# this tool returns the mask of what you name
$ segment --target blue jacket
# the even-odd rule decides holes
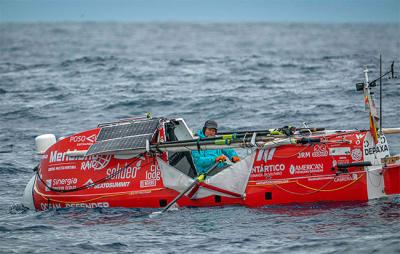
[[[236,152],[232,149],[220,149],[218,150],[200,150],[192,151],[193,162],[194,162],[197,172],[199,175],[206,172],[214,165],[216,161],[215,160],[218,156],[225,155],[229,159],[231,160],[233,156],[238,156]],[[196,134],[201,138],[199,139],[206,138],[206,137],[203,132],[200,130],[196,132],[198,133]],[[217,168],[222,168],[227,166],[228,164],[225,162],[218,164]]]

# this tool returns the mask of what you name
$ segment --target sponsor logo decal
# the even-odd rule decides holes
[[[128,166],[128,162],[127,164],[126,162],[124,166],[122,166],[118,163],[115,168],[108,168],[106,171],[107,176],[110,176],[110,179],[132,179],[136,178],[137,172],[139,169],[140,171],[141,160],[139,160],[139,162],[135,165],[137,166]]]
[[[99,189],[116,188],[129,187],[130,183],[131,182],[107,182],[105,183],[101,183],[94,186],[94,189]]]
[[[290,172],[290,174],[294,174],[295,172],[295,166],[293,165],[291,165],[289,170]]]
[[[61,204],[57,203],[56,204],[48,203],[40,203],[40,206],[42,210],[46,210],[54,208],[54,209],[61,208]]]
[[[310,152],[299,152],[297,158],[310,158]]]
[[[314,145],[314,150],[312,154],[313,157],[324,157],[328,156],[329,153],[326,145],[324,144],[318,144],[320,145],[316,144],[318,145]]]
[[[366,148],[365,147],[364,154],[366,155],[370,155],[374,154],[381,153],[385,152],[389,150],[387,145],[385,144],[381,145],[378,145],[374,147]]]
[[[77,178],[67,178],[65,179],[53,179],[52,182],[53,186],[68,185],[70,185],[77,184],[78,180]]]
[[[258,181],[254,184],[258,185],[262,185],[269,184],[267,185],[276,184],[282,184],[287,183],[290,181],[287,179],[275,179],[277,180],[272,180]]]
[[[84,184],[84,186],[88,186],[88,188],[94,187],[93,186],[94,182],[92,181],[94,180],[90,179]]]
[[[76,203],[66,204],[66,207],[72,207],[89,208],[94,208],[98,207],[105,208],[109,207],[109,203],[107,202],[98,202],[94,203]]]
[[[268,165],[254,166],[252,170],[252,173],[266,173],[277,172],[281,172],[285,170],[285,165],[283,164],[277,164],[275,165]]]
[[[94,143],[96,138],[96,135],[94,134],[86,138],[86,140],[92,143]]]
[[[48,179],[46,180],[46,184],[45,191],[50,191],[49,187],[54,189],[61,190],[67,190],[76,188],[76,183],[77,185],[78,179],[76,178],[66,178],[64,179],[58,178],[54,179]]]
[[[68,156],[67,157],[66,152],[58,152],[56,149],[55,151],[51,151],[49,161],[49,165],[52,164],[68,162],[82,161],[81,166],[81,170],[90,170],[88,169],[100,170],[106,167],[110,161],[112,157],[112,155],[95,155],[86,157],[82,156]],[[76,165],[65,165],[61,166],[54,167],[50,168],[49,166],[49,171],[58,170],[76,169]]]
[[[361,140],[365,137],[366,134],[364,134],[360,133],[362,134],[357,134],[355,135],[357,140],[356,141],[356,145],[360,145],[361,144]]]
[[[387,141],[385,136],[381,136],[380,138],[379,136],[379,143],[378,143],[375,145],[369,137],[364,140],[364,155],[367,156],[372,156],[376,158],[378,158],[385,157],[389,155],[389,148],[387,144]]]
[[[265,162],[269,161],[273,159],[273,156],[275,152],[276,148],[270,148],[272,149],[260,150],[259,149],[257,156],[256,161],[265,161]]]
[[[91,203],[70,203],[65,205],[65,207],[72,207],[89,208],[93,208],[100,207],[105,208],[109,207],[109,203],[107,202],[95,202]],[[56,204],[40,203],[40,206],[42,210],[45,210],[53,208],[61,208],[61,204],[57,203]]]
[[[311,164],[295,165],[291,165],[289,169],[290,174],[299,174],[316,173],[323,172],[323,169],[324,167],[322,163],[319,163],[315,164]]]
[[[158,166],[154,165],[151,165],[150,170],[145,172],[146,178],[145,180],[141,180],[140,183],[140,188],[151,187],[157,186],[156,185],[158,180],[159,181],[161,178],[161,171],[160,171]]]
[[[76,169],[76,165],[60,165],[58,166],[53,166],[48,168],[48,171],[52,171],[65,170],[72,170]]]
[[[154,179],[150,179],[152,180],[141,180],[140,183],[140,188],[151,187],[157,186],[156,185],[157,181]]]
[[[70,142],[79,143],[83,142],[87,142],[87,141],[92,143],[94,142],[96,138],[96,134],[93,134],[93,135],[86,137],[88,136],[71,136],[69,140]]]
[[[150,169],[150,173],[149,171],[146,171],[146,179],[150,179],[159,180],[161,179],[161,173],[158,167],[158,166],[155,165],[151,165]]]
[[[307,181],[311,181],[309,182],[316,181],[322,181],[331,180],[335,178],[332,176],[322,176],[320,177],[311,177],[307,178]]]
[[[357,148],[355,149],[353,149],[351,153],[351,158],[355,161],[360,161],[362,158],[362,153],[361,149]]]
[[[339,182],[350,181],[354,181],[358,179],[358,177],[356,173],[352,173],[354,174],[349,175],[351,174],[342,174],[334,178],[334,182]]]
[[[359,140],[363,138],[365,135],[366,134],[359,133],[361,134],[356,134],[356,138]]]
[[[251,173],[252,177],[264,177],[281,176],[286,167],[284,164],[275,164],[271,165],[264,165],[254,166],[252,169]]]
[[[85,161],[87,162],[82,162],[81,166],[81,170],[88,170],[92,169],[96,171],[96,170],[100,170],[106,167],[110,161],[112,157],[112,155],[106,155],[104,156],[92,156],[91,160]]]

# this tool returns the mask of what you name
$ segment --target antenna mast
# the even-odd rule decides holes
[[[382,97],[383,99],[382,92],[382,57],[380,54],[380,79],[379,77],[380,85],[380,103],[379,110],[380,108],[379,125],[379,136],[383,135],[382,134],[382,113],[383,111],[382,104],[383,106],[382,101]]]

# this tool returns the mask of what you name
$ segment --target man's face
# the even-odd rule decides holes
[[[209,128],[205,128],[205,132],[204,134],[208,137],[210,137],[215,136],[217,131],[216,130],[216,129]]]

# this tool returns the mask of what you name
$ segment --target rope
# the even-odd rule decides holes
[[[325,186],[319,189],[311,188],[313,187],[306,186],[297,182],[296,180],[296,182],[298,185],[308,189],[315,190],[323,192],[332,192],[347,188],[348,187],[361,179],[366,174],[362,174],[361,176],[354,180],[350,183],[346,185],[339,187],[335,189],[325,190],[323,189]],[[333,178],[329,183],[335,180],[338,176],[337,176]]]
[[[347,188],[348,187],[352,185],[364,177],[365,174],[362,174],[361,176],[354,180],[350,183],[340,187],[334,189],[324,190],[324,188],[331,184],[338,176],[335,177],[323,185],[319,188],[318,189],[314,188],[301,184],[298,180],[279,184],[273,184],[275,183],[267,184],[264,185],[272,185],[276,187],[281,190],[294,195],[298,195],[302,196],[309,195],[319,192],[332,192]],[[312,190],[311,192],[303,193],[294,192],[286,189],[280,186],[280,185],[284,184],[288,184],[291,183],[295,183],[300,186],[307,189]],[[262,185],[249,185],[252,186],[264,186]]]
[[[382,182],[382,177],[380,177],[382,175],[378,174],[380,173],[376,174],[371,171],[368,171],[369,175],[368,173],[368,179],[372,186],[373,186],[377,188],[381,186]],[[379,178],[379,180],[377,184],[375,184],[375,183],[372,179],[371,175],[376,176],[378,176]]]
[[[298,195],[303,196],[310,195],[316,193],[320,191],[325,187],[329,185],[329,184],[333,182],[334,179],[331,180],[322,186],[319,190],[315,190],[311,192],[305,193],[299,193],[290,191],[285,189],[281,187],[277,184],[272,184],[279,189],[280,189],[286,192],[294,195]],[[294,182],[301,186],[298,182],[299,181]],[[304,187],[303,185],[302,187]]]
[[[99,196],[94,198],[78,201],[65,201],[52,198],[48,197],[52,195],[48,195],[40,192],[35,185],[35,192],[42,197],[46,199],[47,199],[48,203],[51,201],[66,204],[74,204],[85,203],[108,197],[113,197],[127,195],[138,195],[146,193],[149,193],[153,191],[163,190],[165,188],[160,188],[144,190],[136,191],[132,191],[120,193],[113,193]],[[100,195],[98,194],[88,194],[91,195]]]

